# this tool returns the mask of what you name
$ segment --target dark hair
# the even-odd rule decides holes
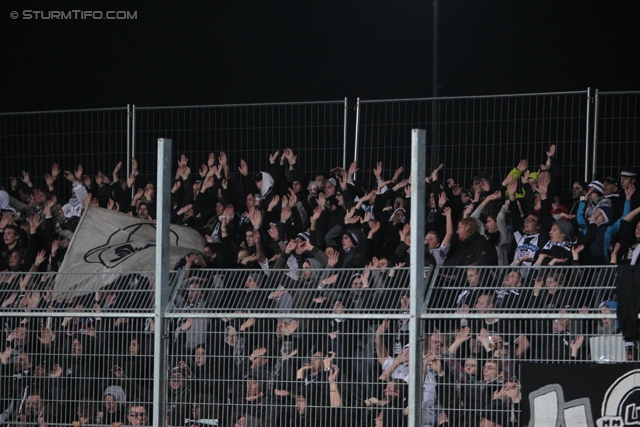
[[[5,226],[5,232],[9,229],[14,231],[14,232],[17,236],[19,240],[20,238],[20,229],[18,226],[11,224],[9,224]]]
[[[472,218],[463,218],[459,220],[459,223],[465,226],[466,226],[470,227],[465,237],[468,237],[472,235],[476,232],[478,231],[478,225],[476,220]]]
[[[128,412],[135,407],[143,407],[148,415],[149,415],[150,411],[150,405],[146,403],[136,402],[137,401],[133,401],[128,404],[127,409]]]

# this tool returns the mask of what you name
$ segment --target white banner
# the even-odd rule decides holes
[[[156,225],[153,221],[144,220],[118,212],[101,208],[89,207],[84,213],[71,242],[62,264],[54,287],[56,300],[61,300],[69,296],[96,291],[118,279],[120,275],[115,273],[130,273],[155,270],[156,234]],[[170,269],[185,255],[192,253],[201,254],[206,240],[196,231],[184,226],[170,225]],[[74,274],[76,273],[93,273],[91,274]]]

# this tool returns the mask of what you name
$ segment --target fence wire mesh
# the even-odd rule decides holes
[[[595,122],[596,130],[594,135],[595,157],[588,160],[593,162],[594,179],[603,179],[607,177],[617,178],[623,168],[637,168],[640,151],[638,147],[640,139],[640,92],[600,92],[596,91],[596,113]]]
[[[3,154],[0,158],[0,169],[3,173],[2,182],[5,188],[16,187],[28,188],[21,180],[23,171],[28,172],[31,183],[35,186],[44,190],[50,188],[43,174],[52,174],[52,164],[57,163],[61,172],[57,179],[53,181],[53,189],[64,198],[71,197],[71,187],[64,178],[64,170],[73,172],[78,169],[78,165],[82,165],[81,175],[86,175],[92,181],[99,171],[110,177],[111,172],[118,162],[127,163],[128,151],[128,113],[127,108],[18,113],[0,113],[0,144],[3,148]],[[9,181],[9,177],[16,177],[15,183]]]
[[[557,145],[557,158],[562,168],[562,181],[566,191],[570,183],[585,176],[588,112],[588,92],[574,92],[522,95],[369,101],[359,100],[358,105],[355,155],[362,171],[373,169],[378,161],[382,162],[385,175],[390,176],[398,166],[409,166],[411,153],[411,129],[427,129],[427,165],[433,168],[443,162],[445,179],[452,178],[464,188],[470,188],[472,177],[480,171],[489,173],[496,181],[500,180],[522,159],[528,159],[530,167],[535,170],[546,161],[546,151],[552,143]]]
[[[52,274],[8,274],[1,277],[0,314],[5,345],[0,356],[0,407],[5,425],[68,425],[75,422],[87,425],[148,425],[152,409],[153,365],[161,357],[167,360],[166,421],[171,426],[210,425],[376,425],[407,426],[408,382],[422,381],[422,425],[478,425],[489,421],[502,425],[522,425],[520,399],[528,393],[519,383],[523,363],[625,363],[628,355],[615,321],[615,298],[598,305],[613,289],[615,269],[578,267],[534,268],[437,268],[429,278],[428,299],[422,314],[423,358],[417,364],[419,375],[411,377],[408,353],[410,317],[409,269],[336,271],[188,270],[173,273],[164,332],[166,352],[153,355],[155,315],[151,301],[155,282],[144,273],[127,275],[98,291],[56,301]],[[548,294],[569,291],[555,304],[537,304],[535,290]],[[474,296],[467,295],[466,306],[456,307],[457,296],[474,287],[480,291]],[[504,289],[522,292],[517,303],[509,301]],[[515,272],[524,280],[520,287],[509,275]]]
[[[182,153],[190,159],[189,166],[195,175],[202,164],[207,164],[210,153],[223,151],[228,155],[231,172],[236,172],[241,159],[246,161],[252,174],[270,170],[269,156],[277,150],[292,149],[299,158],[299,165],[307,174],[328,173],[327,167],[344,166],[345,136],[345,110],[346,100],[336,101],[304,103],[262,104],[151,108],[135,108],[134,152],[141,165],[141,174],[152,179],[156,169],[156,142],[158,138],[170,138],[173,142],[174,157],[176,161]]]

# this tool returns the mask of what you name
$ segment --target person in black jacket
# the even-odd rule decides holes
[[[445,265],[470,265],[474,263],[485,266],[498,265],[498,260],[497,253],[494,245],[479,234],[477,222],[471,218],[464,218],[459,221],[457,231],[460,244],[447,260]]]

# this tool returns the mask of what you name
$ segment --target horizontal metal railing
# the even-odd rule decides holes
[[[170,302],[164,317],[164,353],[154,355],[154,327],[153,274],[141,272],[124,275],[98,292],[81,293],[56,303],[53,274],[5,274],[0,292],[0,318],[6,344],[0,355],[0,404],[13,423],[40,417],[48,425],[63,425],[89,418],[88,424],[133,423],[141,413],[151,414],[153,379],[151,366],[163,357],[168,365],[165,415],[169,425],[231,425],[244,418],[266,425],[309,425],[309,420],[340,425],[371,424],[381,415],[387,425],[406,426],[407,380],[408,364],[417,363],[425,396],[422,409],[424,423],[447,419],[451,425],[473,425],[483,418],[522,423],[519,406],[513,402],[530,391],[521,389],[522,370],[543,363],[625,363],[628,355],[635,361],[635,350],[625,348],[617,327],[613,300],[600,306],[595,294],[614,291],[615,268],[569,267],[438,267],[426,272],[427,298],[420,325],[423,338],[422,361],[408,361],[409,323],[409,269],[341,270],[183,270],[172,273]],[[532,297],[510,306],[496,305],[506,286],[507,274],[519,272],[523,283],[513,289],[542,294],[553,288],[545,280],[564,276],[561,286],[553,289],[566,292],[572,307],[533,305]],[[461,293],[474,287],[480,294],[462,297],[468,304],[454,305]]]

